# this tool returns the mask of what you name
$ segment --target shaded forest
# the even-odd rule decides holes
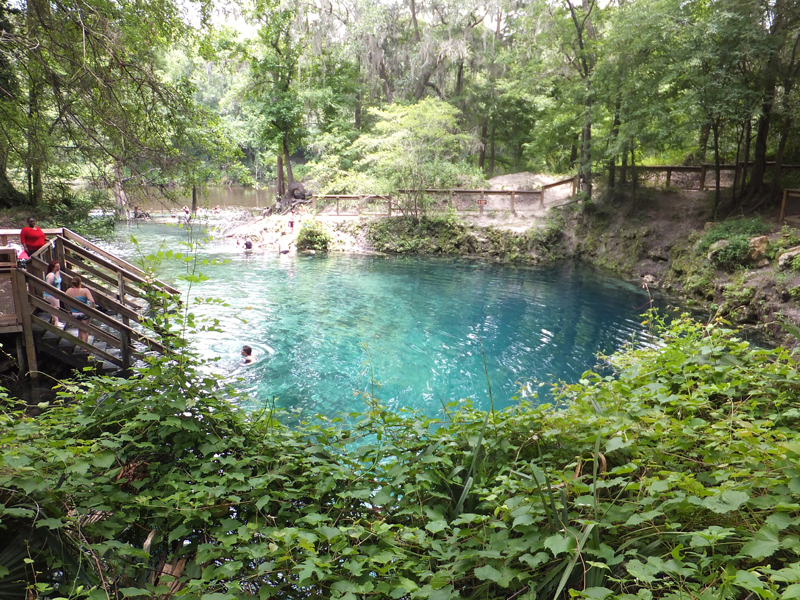
[[[795,1],[621,0],[606,4],[590,0],[459,2],[406,0],[402,2],[272,0],[222,7],[201,2],[188,7],[172,0],[108,3],[97,0],[2,2],[0,11],[0,206],[57,204],[69,201],[68,182],[89,181],[124,205],[127,189],[145,185],[191,187],[223,183],[248,185],[271,180],[286,188],[301,178],[317,191],[386,193],[403,187],[471,185],[498,174],[527,170],[577,174],[586,199],[599,183],[612,188],[627,165],[745,162],[744,181],[737,182],[734,206],[757,203],[796,183],[782,166],[800,162],[797,80],[800,75],[800,9]]]

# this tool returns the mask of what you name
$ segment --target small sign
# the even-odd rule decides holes
[[[477,204],[480,205],[486,205],[487,203],[486,199],[484,198],[480,198],[477,200]]]

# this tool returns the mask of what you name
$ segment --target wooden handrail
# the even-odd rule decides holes
[[[35,276],[23,271],[28,284],[36,291],[45,292],[57,298],[69,308],[73,307],[113,329],[126,332],[132,338],[153,349],[163,353],[165,349],[162,344],[142,334],[131,327],[96,309],[75,299],[53,286]],[[40,299],[36,295],[28,293],[30,303],[43,310],[60,318],[66,314],[71,318],[64,319],[77,325],[77,321],[72,318],[70,313],[53,308],[50,304]],[[108,341],[105,337],[106,333],[102,331],[101,339]],[[142,318],[137,316],[138,320]]]
[[[139,314],[116,300],[117,294],[112,290],[103,286],[95,281],[92,281],[89,287],[92,292],[97,294],[103,301],[97,303],[103,306],[118,312],[127,318],[139,320]],[[68,278],[80,275],[81,274],[71,270],[66,265],[61,269],[61,273]],[[46,263],[35,257],[32,261],[34,267],[40,269],[43,273],[46,268]],[[126,303],[132,306],[139,307],[130,301]],[[30,271],[30,262],[29,264],[29,273]]]
[[[64,229],[64,238],[89,250],[115,265],[126,274],[127,277],[145,284],[153,284],[147,280],[145,272],[131,263],[117,257],[101,248],[77,234],[67,229]],[[170,294],[180,294],[179,290],[163,282],[158,281],[155,287],[160,287]],[[133,278],[138,276],[138,280]]]

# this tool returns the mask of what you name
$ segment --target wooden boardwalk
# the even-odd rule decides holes
[[[141,269],[115,256],[66,228],[44,230],[49,242],[31,257],[25,266],[17,265],[15,250],[7,247],[8,243],[19,239],[19,229],[0,229],[0,334],[11,334],[15,340],[20,373],[36,380],[45,361],[53,361],[79,368],[91,365],[99,372],[127,371],[137,359],[149,352],[165,352],[144,314],[150,307],[148,300],[153,294],[164,293],[173,296],[179,294],[178,290],[159,281],[150,279]],[[73,276],[80,276],[85,286],[90,289],[97,307],[90,307],[48,284],[44,278],[48,263],[53,260],[60,261],[64,289]],[[56,310],[44,297],[44,292],[59,299],[62,307]],[[90,317],[90,321],[80,321],[71,315],[73,307]],[[87,343],[78,338],[78,325],[90,334]],[[53,325],[54,316],[63,324],[60,328]]]

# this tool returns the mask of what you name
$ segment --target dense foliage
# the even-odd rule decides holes
[[[315,190],[365,192],[437,184],[524,170],[580,173],[579,188],[588,197],[598,176],[609,184],[628,181],[627,166],[645,163],[749,163],[736,174],[737,200],[798,182],[782,165],[800,162],[798,98],[800,15],[792,1],[636,0],[622,3],[574,2],[417,2],[262,0],[244,4],[233,29],[202,0],[195,9],[203,15],[202,28],[190,27],[179,3],[168,0],[147,3],[80,0],[53,8],[36,0],[14,3],[2,0],[0,12],[0,203],[40,202],[53,182],[91,177],[123,199],[127,189],[146,183],[197,185],[221,178],[244,183],[264,179],[293,182],[293,166],[314,173]],[[434,162],[422,152],[430,144]],[[238,148],[244,160],[232,160]]]
[[[637,599],[672,598],[796,597],[800,588],[800,522],[798,518],[800,374],[787,351],[752,349],[723,326],[679,321],[664,333],[664,345],[614,356],[615,378],[586,373],[580,383],[563,387],[549,404],[482,413],[460,403],[447,406],[437,420],[388,410],[366,392],[364,414],[292,428],[282,425],[270,406],[247,417],[234,408],[235,397],[190,365],[159,360],[130,380],[92,379],[65,388],[64,402],[30,418],[6,402],[0,436],[0,537],[6,549],[0,553],[0,594],[10,597],[27,585],[32,597],[183,597],[219,600],[252,596],[290,598],[501,598],[568,597]]]

